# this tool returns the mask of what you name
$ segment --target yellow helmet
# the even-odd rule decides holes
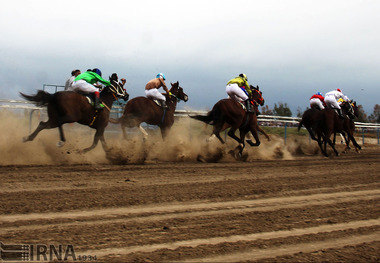
[[[242,73],[238,75],[240,76],[239,77],[243,78],[245,81],[248,81],[248,79],[246,75],[247,74]]]

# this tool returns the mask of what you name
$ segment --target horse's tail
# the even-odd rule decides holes
[[[211,111],[207,113],[209,114],[205,115],[200,115],[190,116],[190,117],[211,125],[215,124],[220,118],[220,112],[219,108],[215,108]]]
[[[29,101],[34,102],[35,105],[40,107],[45,106],[47,106],[49,102],[51,102],[53,98],[53,94],[48,93],[42,90],[38,90],[37,94],[33,95],[27,95],[23,93],[20,92],[20,95],[24,98]]]

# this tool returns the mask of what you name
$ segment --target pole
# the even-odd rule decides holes
[[[287,123],[285,123],[284,137],[284,143],[286,146],[287,132]]]

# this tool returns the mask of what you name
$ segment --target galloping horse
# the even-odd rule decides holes
[[[298,127],[298,131],[301,129],[302,125],[306,128],[310,135],[311,139],[318,141],[317,140],[316,136],[315,138],[316,130],[316,126],[318,123],[318,114],[322,111],[314,107],[311,108],[305,111],[300,122],[299,123]]]
[[[352,119],[350,118],[354,118],[355,110],[352,105],[348,102],[344,102],[341,106],[344,116],[343,121],[334,110],[335,109],[327,108],[321,111],[319,115],[317,129],[316,131],[318,136],[317,140],[322,153],[326,156],[328,156],[326,149],[327,142],[331,146],[337,157],[339,154],[330,138],[332,134],[338,132],[343,134],[347,134],[348,139],[344,136],[348,147],[350,139],[352,141],[356,149],[362,149],[353,136],[354,129],[354,125]],[[356,103],[353,103],[354,107],[356,107]],[[357,108],[356,113],[357,115]],[[346,116],[349,115],[350,117]]]
[[[252,92],[256,93],[260,93],[258,94],[253,94],[252,96],[252,100],[254,104],[255,102],[256,110],[259,105],[261,106],[264,106],[265,101],[263,97],[262,98],[262,93],[259,89],[258,87],[253,87],[255,86],[250,85]],[[261,132],[267,139],[269,141],[270,141],[270,137],[266,133],[264,130],[263,131],[259,125],[257,125],[257,130]],[[224,123],[223,128],[219,131],[222,132],[228,128],[232,126],[227,123]],[[250,143],[252,139],[248,139],[247,142]],[[249,136],[249,135],[250,134],[246,135]]]
[[[58,127],[60,135],[60,140],[57,144],[58,147],[64,146],[65,140],[62,125],[66,123],[72,123],[77,122],[81,124],[86,125],[96,130],[93,143],[90,147],[84,149],[83,152],[89,151],[96,147],[99,140],[101,140],[103,148],[106,152],[108,148],[104,138],[104,131],[108,123],[111,108],[113,103],[118,97],[126,100],[128,95],[125,90],[118,83],[118,78],[115,72],[110,78],[111,85],[104,88],[100,94],[100,99],[105,107],[102,111],[96,111],[92,105],[88,101],[86,97],[76,92],[68,91],[64,91],[51,94],[41,90],[38,91],[36,95],[27,95],[20,92],[21,96],[25,98],[26,100],[34,102],[37,106],[46,106],[49,119],[45,122],[41,121],[35,131],[31,134],[23,139],[24,142],[33,140],[41,130],[56,128]]]
[[[256,141],[254,144],[250,139],[246,141],[252,146],[259,146],[260,142],[257,131],[259,130],[256,113],[257,108],[257,104],[253,105],[255,109],[254,113],[247,113],[240,103],[232,99],[222,99],[216,103],[210,112],[206,116],[202,115],[190,116],[192,118],[199,120],[208,124],[213,125],[213,131],[211,136],[215,135],[219,139],[221,143],[225,143],[223,139],[220,136],[220,132],[225,129],[227,124],[231,127],[228,133],[228,135],[239,143],[238,149],[241,156],[245,145],[244,140],[247,133],[251,132]],[[252,99],[257,102],[258,101],[264,103],[261,92],[257,90],[253,90]],[[238,128],[240,132],[240,138],[235,135],[235,133]]]
[[[171,83],[170,96],[166,94],[164,95],[166,98],[167,109],[164,109],[152,100],[145,97],[137,97],[129,101],[126,105],[122,116],[118,120],[114,120],[110,119],[110,123],[120,123],[123,133],[125,140],[127,137],[125,129],[126,127],[131,128],[135,127],[139,127],[140,131],[144,134],[144,138],[146,138],[148,134],[141,126],[142,122],[153,125],[156,125],[160,127],[162,138],[165,139],[167,133],[170,129],[174,123],[174,114],[177,104],[181,100],[188,101],[188,96],[184,93],[183,88],[179,86],[178,80],[175,84]]]

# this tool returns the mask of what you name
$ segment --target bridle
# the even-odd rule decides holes
[[[259,90],[255,89],[253,89],[253,92],[255,92],[261,95],[259,96],[261,97],[257,98],[257,102],[256,99],[253,99],[254,103],[255,101],[256,106],[257,106],[261,105],[264,100],[262,96],[262,94]]]

